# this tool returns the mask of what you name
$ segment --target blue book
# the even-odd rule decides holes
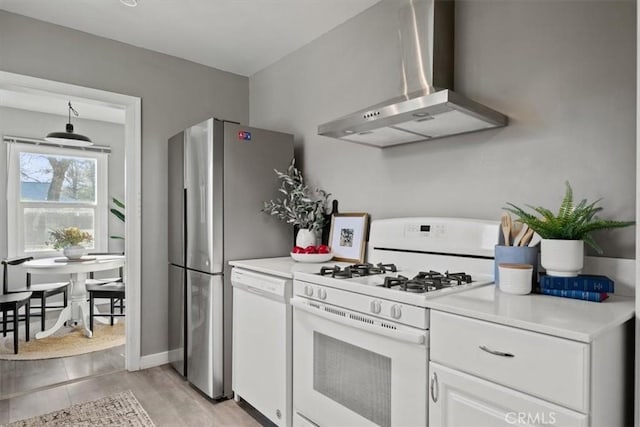
[[[536,291],[541,294],[560,297],[576,299],[595,302],[601,302],[608,298],[609,294],[602,292],[594,292],[571,290],[561,290],[553,289],[537,288]]]
[[[540,279],[540,287],[544,289],[565,290],[571,290],[578,291],[614,293],[614,281],[605,276],[599,275],[579,275],[575,277],[559,277],[546,275],[542,275]]]

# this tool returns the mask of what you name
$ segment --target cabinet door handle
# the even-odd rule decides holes
[[[479,346],[480,349],[484,351],[493,355],[504,357],[512,358],[516,356],[515,355],[511,353],[503,352],[489,349],[488,347],[484,346]]]
[[[434,403],[438,401],[439,394],[439,390],[437,374],[433,371],[430,384],[430,389],[431,397]]]

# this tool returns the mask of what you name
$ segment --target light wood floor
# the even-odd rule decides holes
[[[124,371],[92,377],[6,399],[0,401],[0,424],[3,424],[65,408],[73,404],[93,400],[126,390],[131,390],[157,426],[196,426],[237,427],[271,425],[269,421],[245,403],[239,404],[232,400],[216,402],[209,400],[189,385],[168,365],[135,372]]]
[[[40,389],[90,376],[106,374],[124,370],[125,366],[125,345],[81,355],[60,358],[40,360],[16,361],[0,360],[0,399],[5,399]]]
[[[24,361],[14,361],[0,360],[0,399],[5,399],[54,385],[76,380],[85,377],[121,371],[125,369],[125,346],[119,346],[110,349],[74,356],[52,359]],[[52,327],[55,323],[58,314],[56,310],[50,310],[47,315],[46,328]],[[40,331],[40,318],[35,318],[30,322],[31,334],[31,339],[34,339],[35,332]],[[24,325],[21,321],[19,335],[24,338]],[[8,333],[10,339],[12,333]]]
[[[122,391],[131,390],[158,427],[167,426],[189,427],[194,426],[238,427],[251,426],[274,426],[270,421],[244,402],[239,404],[231,400],[216,402],[210,400],[189,385],[168,365],[135,372],[124,371],[124,345],[111,349],[65,358],[30,361],[0,361],[0,425],[62,409],[74,404],[97,399]],[[33,331],[39,331],[38,323],[32,325]],[[46,323],[55,322],[55,314]]]

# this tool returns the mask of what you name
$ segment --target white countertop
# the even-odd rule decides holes
[[[231,266],[247,269],[253,271],[260,272],[286,278],[293,278],[293,273],[298,272],[317,273],[322,266],[349,265],[346,263],[331,261],[320,263],[304,263],[295,261],[289,256],[284,257],[272,258],[241,260],[228,261]]]
[[[521,296],[503,293],[494,284],[428,300],[428,306],[433,309],[505,325],[588,343],[600,334],[621,324],[633,317],[636,302],[630,297],[612,296],[600,303],[535,294]]]
[[[635,302],[633,297],[611,296],[603,302],[599,303],[535,294],[521,296],[503,293],[493,284],[428,300],[427,304],[429,308],[532,331],[588,343],[602,333],[623,323],[634,316]],[[285,257],[229,261],[230,265],[254,271],[292,279],[295,272],[317,273],[322,266],[345,265],[349,264],[329,261],[325,263],[302,263],[294,261],[290,256]]]

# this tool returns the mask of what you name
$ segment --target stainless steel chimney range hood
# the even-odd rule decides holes
[[[406,92],[401,96],[318,126],[318,134],[343,140],[382,148],[397,145],[423,141],[505,126],[509,123],[506,116],[490,108],[469,99],[449,89],[436,88],[453,88],[453,48],[454,2],[450,0],[409,0],[407,6],[401,10],[399,33],[403,50],[402,59],[402,84]],[[416,84],[419,89],[407,95],[408,88]]]

